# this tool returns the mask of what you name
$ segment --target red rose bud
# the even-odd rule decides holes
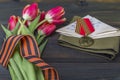
[[[39,12],[38,4],[37,3],[33,3],[33,4],[25,6],[23,10],[22,15],[23,19],[28,20],[32,20],[36,18]]]
[[[11,30],[12,31],[15,27],[18,21],[18,17],[17,17],[13,15],[11,16],[10,17],[10,18],[8,22],[9,28],[8,26],[9,30]]]
[[[45,34],[47,36],[51,34],[56,28],[56,25],[47,23],[44,23],[44,24],[38,27],[38,31],[39,30],[43,33],[41,34]]]
[[[62,23],[66,21],[66,18],[62,18],[62,17],[65,13],[64,8],[60,6],[53,8],[46,13],[45,18],[49,23],[53,23],[56,24]]]
[[[75,28],[79,30],[76,30],[76,32],[80,34],[85,36],[85,35],[88,35],[90,34],[96,30],[94,28],[90,20],[88,18],[84,18],[84,19],[79,19],[79,21],[77,21],[77,22],[79,26],[78,26],[79,28]],[[77,26],[76,27],[77,27]]]

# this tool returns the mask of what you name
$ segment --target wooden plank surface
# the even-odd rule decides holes
[[[77,50],[64,47],[60,46],[57,44],[57,40],[59,36],[59,34],[54,32],[54,33],[49,39],[49,41],[43,54],[42,57],[45,61],[49,63],[57,69],[60,75],[61,80],[120,80],[120,54],[118,54],[116,58],[114,60],[110,61],[105,59],[101,57],[93,56],[95,55],[89,55],[92,53]],[[66,12],[65,17],[67,18],[67,22],[57,27],[62,27],[66,25],[67,25],[74,15],[84,16],[88,14],[97,18],[113,26],[118,27],[120,26],[120,7],[119,5],[120,3],[100,3],[88,2],[88,5],[86,6],[81,6],[79,2],[73,1],[72,3],[70,2],[65,3],[61,2],[62,3],[52,2],[48,3],[44,2],[39,3],[39,6],[41,10],[45,10],[46,11],[53,7],[60,5],[64,7]],[[0,3],[0,23],[6,25],[10,16],[14,14],[17,15],[21,16],[22,10],[22,8],[28,3],[22,2],[3,2],[5,3]],[[4,69],[1,65],[0,68],[0,80],[11,80],[10,77],[8,70]],[[2,45],[5,35],[2,29],[0,27],[0,46]]]

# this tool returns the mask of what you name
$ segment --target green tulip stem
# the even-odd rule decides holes
[[[45,19],[43,20],[37,24],[36,28],[48,20]]]
[[[19,35],[22,29],[22,26],[23,28],[26,21],[25,19],[23,22],[20,20],[20,17],[18,20],[21,25],[20,26],[19,30],[18,31],[18,35]]]
[[[22,68],[22,64],[21,66],[20,61],[22,61],[23,58],[21,57],[19,52],[16,51],[13,56],[13,59],[21,72],[21,73],[25,80],[28,80],[27,76],[26,75],[26,74]],[[18,45],[17,47],[19,48]],[[18,50],[18,49],[17,48],[17,50]],[[19,60],[19,61],[18,62],[18,60]]]
[[[43,35],[41,36],[37,39],[38,45],[42,43],[42,42],[46,36],[47,35]]]
[[[17,76],[18,80],[24,80],[22,75],[21,74],[19,69],[17,65],[14,60],[14,59],[11,58],[10,60],[10,64],[13,69],[14,69],[15,73]]]
[[[38,35],[37,35],[36,39],[37,41],[40,37],[41,36],[43,35],[41,31],[42,30],[38,31]]]

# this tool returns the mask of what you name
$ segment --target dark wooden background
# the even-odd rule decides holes
[[[120,54],[118,54],[116,58],[113,60],[107,60],[101,57],[100,57],[93,55],[89,55],[92,53],[77,50],[64,47],[58,45],[57,40],[59,36],[59,34],[55,32],[54,33],[49,39],[48,43],[44,52],[42,56],[43,59],[50,64],[55,67],[58,71],[60,75],[61,80],[120,80]],[[65,16],[67,19],[66,23],[63,24],[58,26],[58,27],[62,27],[68,24],[72,17],[76,15],[82,16],[82,17],[88,14],[97,18],[113,26],[118,27],[120,26],[120,2],[108,3],[88,2],[84,4],[81,4],[79,0],[72,0],[65,2],[61,1],[57,0],[59,1],[54,1],[50,2],[50,1],[47,2],[43,1],[39,3],[39,8],[46,11],[53,7],[57,6],[59,5],[64,7],[66,12]],[[0,24],[2,24],[6,25],[10,16],[14,14],[14,15],[18,15],[21,16],[22,10],[25,5],[29,3],[25,2],[18,2],[11,1],[7,2],[1,2],[0,5]],[[0,67],[0,80],[11,80],[8,70],[4,69],[1,65]],[[2,45],[5,35],[3,31],[0,26],[0,46]]]

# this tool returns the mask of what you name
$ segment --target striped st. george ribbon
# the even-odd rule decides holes
[[[19,35],[15,36],[11,36],[5,40],[5,41],[2,46],[2,48],[0,52],[0,63],[3,67],[7,67],[8,64],[10,59],[12,56],[15,48],[18,43],[20,43],[20,52],[21,56],[28,60],[30,62],[34,64],[40,68],[42,69],[45,79],[46,80],[59,80],[58,72],[52,67],[45,62],[40,58],[40,53],[36,40],[32,37],[28,35],[24,36],[25,35]]]

